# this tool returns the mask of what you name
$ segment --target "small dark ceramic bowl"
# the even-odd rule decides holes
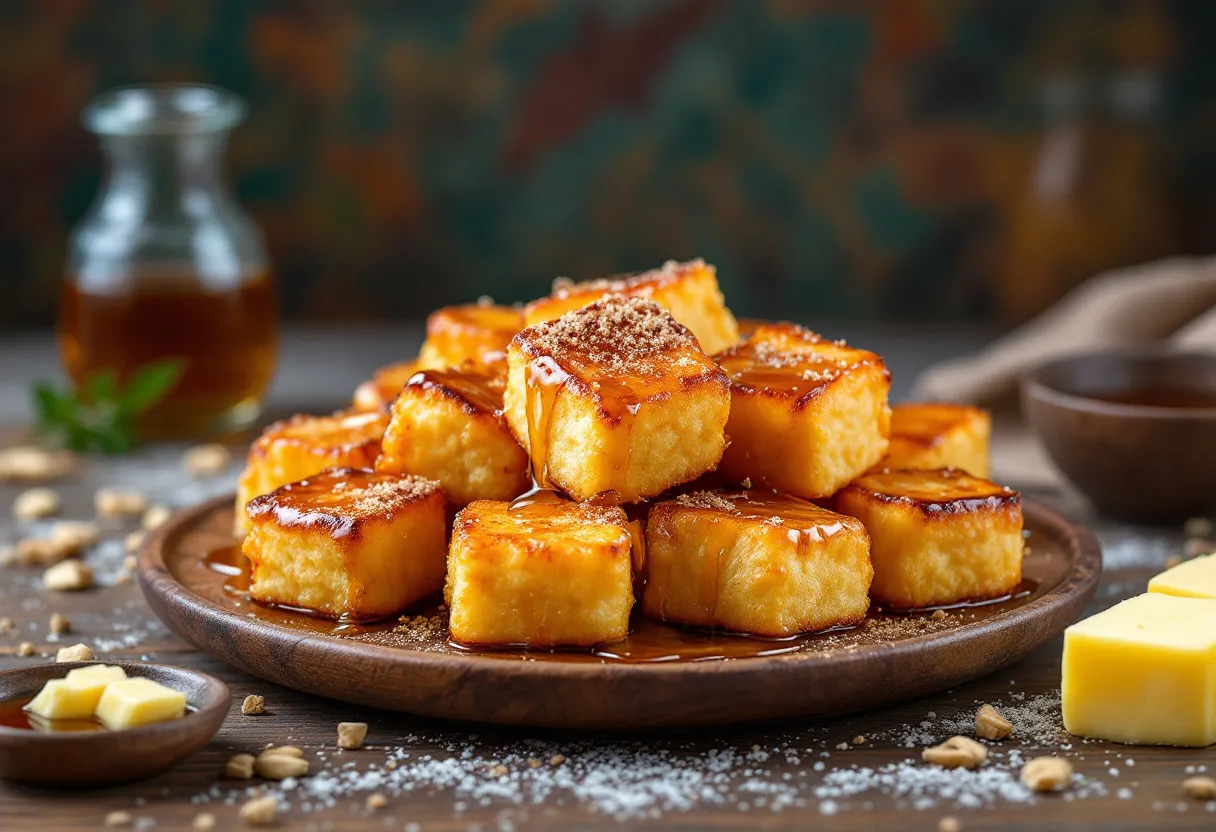
[[[1031,371],[1022,380],[1023,412],[1061,472],[1105,515],[1118,520],[1149,523],[1171,523],[1210,513],[1216,506],[1216,354],[1143,349],[1081,355],[1050,362]],[[1103,397],[1132,398],[1146,390],[1166,390],[1185,395],[1187,407],[1105,401]]]
[[[120,731],[92,731],[52,733],[0,726],[0,779],[47,787],[100,787],[143,780],[163,772],[188,755],[202,748],[218,732],[232,703],[228,686],[209,675],[171,666],[133,662],[105,662],[122,667],[130,677],[144,676],[186,694],[189,711],[183,718]],[[70,670],[92,663],[62,663],[39,664],[0,672],[0,701],[35,694],[48,679],[61,678]]]

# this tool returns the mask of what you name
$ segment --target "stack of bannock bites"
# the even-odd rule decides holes
[[[629,276],[576,284],[561,280],[551,295],[519,309],[481,303],[435,311],[419,358],[385,368],[357,388],[352,410],[325,417],[302,416],[271,426],[252,446],[236,507],[255,600],[356,620],[386,617],[443,590],[452,640],[474,646],[585,647],[624,638],[634,611],[663,622],[775,638],[857,624],[874,605],[913,610],[998,598],[1021,582],[1023,543],[1019,495],[987,480],[989,421],[983,410],[943,404],[887,405],[890,376],[881,357],[787,323],[739,323],[724,303],[714,267],[696,259]]]

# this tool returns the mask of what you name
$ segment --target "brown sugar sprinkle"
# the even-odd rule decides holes
[[[711,491],[699,491],[677,496],[675,502],[686,507],[719,511],[731,514],[739,514],[738,508],[735,503]]]
[[[574,353],[611,374],[623,374],[636,370],[636,361],[663,355],[690,346],[697,347],[697,341],[688,329],[681,325],[662,307],[650,300],[617,296],[610,296],[551,321],[538,324],[517,335],[517,344],[531,354],[558,356]]]
[[[301,526],[330,525],[389,516],[406,505],[429,496],[439,488],[438,482],[422,477],[372,473],[356,469],[330,468],[322,473],[256,498],[249,503],[247,510],[251,518],[275,513],[280,524]]]
[[[637,296],[647,296],[655,289],[659,288],[677,279],[687,272],[706,268],[703,259],[697,258],[686,262],[668,260],[661,267],[641,272],[579,282],[575,282],[566,277],[555,278],[552,284],[552,294],[561,297],[573,294],[606,292],[615,293],[628,293]]]

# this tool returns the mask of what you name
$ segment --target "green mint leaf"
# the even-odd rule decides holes
[[[118,385],[116,375],[112,368],[106,368],[97,372],[87,380],[84,389],[85,397],[90,404],[97,405],[115,400],[118,395]]]
[[[118,408],[123,414],[134,415],[143,412],[161,400],[178,382],[184,370],[184,362],[178,359],[168,359],[143,366],[132,375],[118,399]]]

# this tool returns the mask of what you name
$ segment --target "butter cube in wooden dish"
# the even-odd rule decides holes
[[[699,491],[651,506],[646,526],[646,561],[642,611],[648,616],[662,621],[771,637],[781,637],[861,622],[869,607],[868,591],[872,576],[867,535],[861,523],[794,497],[757,489],[746,491]]]
[[[405,384],[421,369],[420,362],[416,360],[410,360],[382,367],[374,373],[372,378],[359,384],[354,391],[352,406],[354,410],[362,412],[387,412]]]
[[[146,677],[134,677],[114,681],[106,685],[96,708],[95,715],[110,730],[121,730],[176,719],[185,714],[187,702],[185,693],[166,686]]]
[[[714,356],[731,381],[730,419],[726,429],[730,443],[719,467],[724,475],[738,481],[749,479],[754,483],[809,499],[827,497],[880,461],[887,451],[890,417],[888,402],[890,375],[879,355],[834,342],[790,323],[759,326],[748,340]]]
[[[409,380],[393,405],[376,468],[383,472],[420,475],[439,482],[450,502],[460,507],[479,499],[508,500],[526,491],[531,482],[528,456],[511,433],[503,413],[503,394],[507,376],[469,363],[460,369],[420,371]]]
[[[724,431],[731,403],[727,377],[699,347],[691,333],[660,306],[648,300],[611,296],[558,318],[523,330],[512,340],[508,353],[509,374],[505,400],[507,420],[514,434],[530,456],[533,476],[539,485],[556,488],[581,501],[612,491],[621,503],[654,496],[716,467],[726,444]]]
[[[883,471],[868,473],[842,490],[835,499],[836,510],[861,520],[869,534],[874,577],[870,592],[875,602],[898,610],[994,599],[1014,591],[1021,581],[1023,549],[1021,498],[1016,491],[958,471],[942,469],[931,471]]]
[[[25,709],[31,713],[46,719],[58,719],[79,720],[92,718],[107,686],[113,682],[127,678],[124,670],[120,667],[97,664],[71,670],[64,678],[49,680]]]
[[[989,477],[989,445],[991,430],[991,418],[987,411],[966,405],[927,403],[906,403],[892,407],[890,427],[889,447],[886,458],[877,467],[895,469],[924,469],[953,468],[984,478]]]
[[[577,283],[566,281],[556,283],[552,295],[529,303],[525,311],[525,323],[529,326],[554,319],[610,295],[642,298],[654,301],[669,311],[672,316],[692,332],[705,352],[712,354],[732,345],[738,341],[738,328],[734,316],[726,306],[717,281],[715,267],[698,259],[682,263],[669,261],[659,268],[635,274]]]
[[[476,364],[495,364],[504,361],[508,342],[525,326],[522,309],[485,303],[478,303],[441,308],[428,315],[426,329],[427,335],[419,354],[419,363],[422,369],[439,369],[461,366],[468,362]]]
[[[439,484],[429,479],[354,469],[330,469],[256,498],[246,506],[250,529],[241,549],[251,563],[250,596],[259,602],[306,609],[333,619],[372,620],[391,615],[442,589],[446,548],[445,498]]]
[[[236,514],[238,535],[248,530],[244,507],[254,497],[269,493],[279,487],[311,476],[329,467],[372,468],[380,452],[382,438],[389,422],[386,413],[345,411],[328,416],[298,415],[268,426],[250,448],[246,465],[238,481]]]
[[[1216,743],[1216,600],[1148,593],[1130,599],[1069,627],[1065,632],[1062,666],[1062,711],[1065,728],[1072,734],[1124,743],[1200,747]]]
[[[1216,600],[1216,555],[1205,555],[1183,562],[1153,577],[1148,584],[1148,592],[1158,593],[1182,597],[1204,598]]]
[[[456,641],[466,645],[550,647],[585,646],[617,640],[626,636],[633,600],[631,567],[633,540],[623,509],[562,500],[550,493],[543,499],[522,499],[514,502],[476,501],[457,513],[449,551],[445,596],[450,609],[450,636]]]

